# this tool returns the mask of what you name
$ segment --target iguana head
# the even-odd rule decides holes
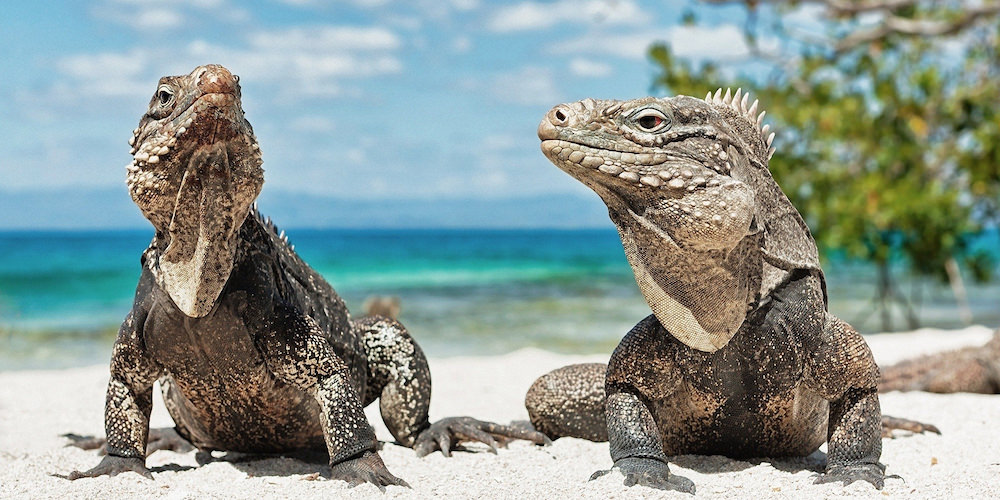
[[[543,153],[557,166],[595,191],[604,200],[620,233],[639,286],[660,322],[674,335],[696,350],[713,351],[725,345],[744,321],[749,306],[772,285],[771,268],[765,269],[761,257],[772,246],[805,244],[816,251],[807,231],[804,244],[798,234],[785,243],[764,243],[767,224],[789,211],[798,216],[767,171],[773,136],[766,125],[760,126],[765,113],[757,114],[757,101],[748,106],[746,95],[739,91],[722,95],[721,90],[703,100],[685,96],[624,101],[590,99],[554,107],[537,128]]]
[[[259,146],[241,107],[239,79],[220,65],[206,65],[197,68],[189,74],[161,78],[147,110],[129,142],[134,159],[127,169],[127,182],[132,198],[157,231],[158,260],[151,265],[156,280],[182,312],[193,317],[201,317],[211,311],[233,268],[238,232],[263,184],[263,174]]]

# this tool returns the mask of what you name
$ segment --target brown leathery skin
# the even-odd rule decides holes
[[[987,394],[1000,394],[1000,330],[998,330],[986,345],[966,348],[923,356],[903,361],[883,368],[879,388],[879,392],[900,391],[923,391],[939,393],[965,392]]]
[[[555,165],[595,191],[607,205],[640,289],[654,314],[637,324],[613,353],[605,377],[607,431],[614,463],[626,476],[625,483],[694,492],[691,482],[669,475],[666,457],[681,454],[718,454],[737,458],[808,455],[829,441],[828,467],[820,482],[866,480],[881,489],[884,473],[879,461],[881,418],[877,393],[878,369],[863,339],[850,326],[827,313],[826,289],[816,247],[805,223],[766,169],[774,136],[743,92],[720,91],[702,100],[684,96],[621,101],[589,99],[552,108],[537,129],[543,152]],[[535,400],[526,402],[539,429],[559,427],[553,420],[579,419],[560,398],[582,393],[599,398],[593,369],[590,376],[547,381],[548,385],[576,384],[574,389],[548,392],[545,412]]]
[[[343,301],[323,278],[298,257],[284,235],[252,205],[263,183],[260,149],[241,108],[238,78],[219,65],[207,65],[181,76],[163,78],[130,142],[134,159],[127,180],[133,198],[157,232],[141,258],[142,270],[133,307],[120,329],[112,358],[106,408],[107,456],[92,470],[70,473],[70,479],[133,471],[152,476],[144,466],[153,383],[160,379],[165,405],[176,425],[178,434],[204,452],[211,450],[269,453],[316,449],[328,452],[331,477],[351,483],[372,482],[379,487],[407,484],[389,472],[378,455],[375,434],[362,408],[379,397],[383,418],[401,444],[429,453],[440,447],[448,455],[451,445],[470,439],[494,446],[494,437],[514,437],[544,443],[544,435],[457,416],[431,424],[427,419],[431,391],[428,361],[401,323],[374,317],[353,322]]]

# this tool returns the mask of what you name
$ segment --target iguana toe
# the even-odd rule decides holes
[[[410,487],[406,481],[391,474],[378,454],[367,450],[361,455],[355,458],[347,460],[331,466],[330,479],[346,481],[352,487],[366,483],[372,483],[384,492],[386,486],[397,486]]]
[[[616,462],[613,469],[598,471],[591,476],[590,481],[599,478],[617,469],[625,476],[623,484],[630,487],[635,485],[639,485],[664,490],[678,491],[693,494],[695,493],[695,484],[687,478],[670,473],[667,464],[655,459],[645,458],[626,458]]]
[[[491,422],[478,420],[471,417],[449,417],[436,422],[419,434],[414,447],[418,455],[422,457],[440,449],[445,456],[450,456],[455,446],[462,442],[472,441],[486,444],[490,449],[490,453],[497,453],[497,447],[505,447],[508,441],[515,439],[527,440],[540,445],[552,443],[545,435],[539,432],[515,426],[504,425]]]
[[[74,471],[64,478],[71,480],[89,477],[98,477],[104,475],[114,476],[120,473],[132,471],[137,473],[149,479],[153,479],[151,472],[145,467],[144,458],[134,457],[122,457],[111,455],[106,455],[98,465],[93,468],[86,471]]]
[[[908,419],[882,415],[881,432],[883,438],[893,438],[893,430],[899,429],[915,433],[925,433],[929,432],[941,435],[941,432],[935,425]]]
[[[877,489],[881,490],[884,485],[884,467],[880,464],[855,464],[857,465],[836,466],[828,467],[827,471],[816,478],[815,483],[820,484],[836,482],[842,482],[845,486],[860,480],[865,481],[871,484]]]

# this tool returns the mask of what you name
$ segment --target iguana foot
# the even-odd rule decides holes
[[[106,452],[105,446],[106,442],[105,438],[89,435],[80,435],[73,433],[66,433],[59,436],[69,439],[71,442],[65,446],[73,446],[85,450],[93,450],[98,449],[100,454],[105,454]]]
[[[883,438],[893,438],[893,430],[898,429],[909,431],[913,433],[920,433],[931,432],[941,435],[940,430],[934,425],[907,419],[882,415],[881,432]]]
[[[667,464],[655,459],[645,458],[625,458],[616,462],[613,469],[597,471],[589,479],[593,480],[619,469],[625,476],[623,484],[627,486],[641,485],[664,490],[673,490],[693,494],[695,493],[695,484],[687,478],[670,473]]]
[[[548,445],[552,442],[542,433],[524,428],[499,424],[475,419],[471,417],[450,417],[438,421],[420,433],[414,445],[414,449],[419,457],[425,456],[437,450],[441,450],[446,457],[450,457],[452,451],[459,442],[466,441],[474,441],[483,443],[489,446],[492,453],[497,453],[497,446],[505,446],[508,441],[515,439],[527,440],[539,445]]]
[[[174,428],[155,428],[149,430],[146,451],[146,457],[159,450],[170,450],[179,453],[185,453],[194,449],[192,445],[178,434]],[[97,449],[99,454],[106,455],[106,439],[101,437],[79,435],[71,433],[61,435],[72,441],[66,446],[74,446],[86,450]]]
[[[835,482],[842,482],[845,486],[859,480],[866,481],[870,483],[877,489],[881,490],[884,485],[884,466],[880,464],[858,464],[854,465],[841,465],[828,467],[826,472],[816,478],[815,483],[819,484]]]
[[[147,444],[146,455],[149,456],[154,452],[160,450],[168,450],[180,453],[185,453],[195,449],[191,443],[179,435],[174,428],[155,428],[150,430]]]
[[[96,467],[86,471],[74,471],[64,478],[71,480],[88,477],[96,477],[104,475],[114,476],[120,473],[131,471],[139,474],[149,479],[153,479],[151,473],[145,466],[144,459],[136,457],[122,457],[111,455],[106,455]]]
[[[366,451],[361,456],[332,465],[330,471],[330,479],[346,481],[352,487],[365,483],[372,483],[384,492],[386,486],[397,486],[410,487],[406,481],[395,476],[389,472],[381,458],[376,452]]]

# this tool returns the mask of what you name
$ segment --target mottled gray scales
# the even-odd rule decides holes
[[[594,441],[607,441],[604,380],[606,365],[598,363],[572,365],[558,369],[537,379],[528,390],[525,400],[532,426],[553,439],[565,436],[577,437]],[[562,419],[541,419],[538,415],[564,415]]]
[[[400,323],[393,319],[376,316],[367,316],[357,321],[356,325],[369,357],[368,368],[369,382],[364,400],[366,405],[378,398],[385,425],[396,440],[406,446],[414,446],[418,436],[429,424],[427,412],[429,407],[421,402],[431,400],[431,378],[429,370],[419,362],[424,356],[420,348]]]
[[[828,467],[820,481],[867,481],[880,488],[884,477],[879,460],[881,419],[877,394],[878,370],[863,339],[851,327],[828,313],[824,277],[814,242],[803,220],[767,171],[773,137],[756,102],[749,103],[746,94],[720,90],[702,100],[684,96],[620,101],[590,99],[554,107],[537,127],[542,151],[555,165],[596,192],[606,204],[639,287],[653,314],[637,324],[614,351],[599,391],[600,368],[567,367],[542,377],[528,394],[526,404],[536,428],[559,435],[600,438],[596,425],[577,430],[577,422],[593,422],[600,411],[590,408],[605,393],[606,430],[615,467],[625,475],[625,483],[693,492],[694,485],[669,473],[665,457],[683,454],[719,454],[734,457],[805,456],[829,442]],[[586,405],[569,401],[583,396]]]
[[[127,182],[134,201],[154,227],[156,235],[142,257],[142,271],[132,310],[120,329],[112,357],[106,409],[107,455],[95,469],[70,474],[75,478],[134,471],[150,476],[144,465],[153,382],[160,380],[165,404],[179,434],[205,454],[211,450],[267,453],[319,448],[329,453],[331,477],[354,484],[407,485],[388,471],[378,454],[375,435],[362,407],[379,398],[383,419],[399,442],[425,454],[440,448],[446,454],[462,440],[482,441],[491,447],[499,437],[530,439],[538,443],[546,442],[543,435],[462,417],[448,418],[431,425],[427,418],[431,392],[429,367],[423,354],[401,324],[392,320],[369,317],[355,323],[331,286],[297,256],[282,233],[252,205],[263,184],[260,148],[241,107],[238,79],[220,65],[198,67],[188,75],[163,78],[130,142],[135,160],[127,167]]]

